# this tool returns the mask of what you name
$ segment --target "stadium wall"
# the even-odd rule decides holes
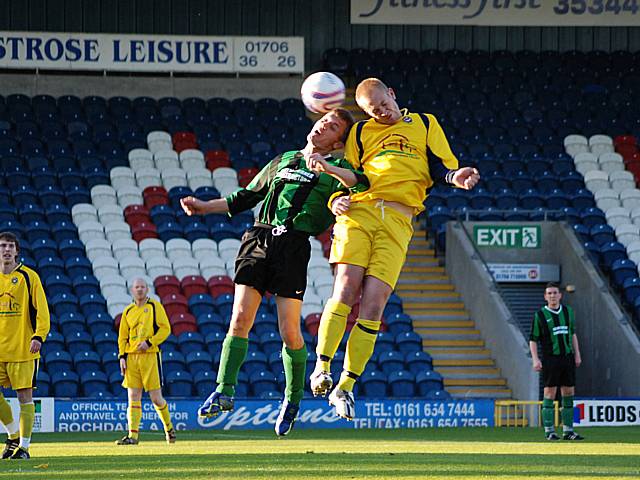
[[[492,278],[486,270],[481,260],[475,253],[474,248],[460,225],[450,221],[447,226],[446,245],[446,270],[457,290],[461,295],[471,318],[477,326],[485,342],[513,393],[514,398],[518,400],[537,400],[538,396],[539,374],[531,369],[531,362],[528,349],[528,344],[511,313],[499,294],[493,286]]]
[[[550,263],[560,265],[562,284],[570,283],[576,285],[576,292],[570,296],[566,294],[563,300],[575,308],[578,334],[583,363],[577,373],[576,384],[576,394],[580,396],[623,397],[636,397],[640,395],[640,384],[638,380],[637,366],[640,362],[640,341],[627,316],[611,294],[608,285],[596,270],[573,231],[566,223],[550,222],[532,222],[541,226],[541,249],[478,248],[485,262],[508,263]],[[487,314],[484,295],[475,291],[480,288],[467,277],[465,262],[459,260],[460,254],[449,250],[449,234],[447,240],[447,268],[465,300],[475,320],[480,326],[493,321],[494,329],[483,329],[483,335],[490,336],[494,334],[504,343],[504,332],[499,331],[494,319],[476,318]],[[475,253],[469,239],[461,228],[450,223],[449,228],[458,243],[465,243],[465,251]],[[509,312],[502,320],[509,328],[509,336],[512,336],[511,327],[517,328]],[[465,227],[470,233],[474,226],[483,222],[465,222]],[[527,345],[527,358],[526,367],[531,370]],[[473,259],[471,264],[481,263],[481,259]],[[521,362],[522,358],[514,357],[514,361]],[[461,247],[451,243],[460,252]],[[491,280],[483,267],[482,272]]]
[[[459,26],[373,25],[351,25],[350,20],[350,2],[343,0],[232,0],[218,1],[196,0],[5,0],[0,3],[0,30],[114,33],[135,33],[193,35],[274,35],[282,36],[300,35],[305,37],[306,47],[305,59],[308,70],[319,70],[322,65],[322,53],[329,48],[388,48],[396,50],[404,48],[450,50],[527,50],[590,51],[640,50],[640,27],[481,27]]]

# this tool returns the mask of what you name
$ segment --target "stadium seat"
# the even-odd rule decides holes
[[[393,351],[395,347],[394,336],[389,333],[385,332],[380,332],[377,337],[376,346],[376,351],[380,354],[384,352]]]
[[[403,370],[404,366],[404,355],[396,351],[386,351],[380,353],[378,357],[378,364],[382,372],[387,376],[394,372],[398,371]]]
[[[439,390],[443,390],[443,383],[442,376],[438,373],[432,370],[422,372],[416,375],[415,380],[418,395],[422,396],[426,396],[430,391]]]
[[[211,354],[210,354],[202,349],[204,348],[203,344],[201,349],[197,351],[192,351],[185,356],[186,364],[190,372],[195,376],[198,372],[203,371],[211,371],[213,366],[213,360]]]
[[[389,315],[385,315],[385,319],[387,327],[388,332],[393,335],[397,335],[401,333],[413,331],[413,324],[412,320],[410,316],[400,312]]]
[[[198,331],[204,335],[205,337],[211,333],[218,332],[222,333],[226,332],[226,325],[224,319],[219,315],[210,310],[209,312],[200,315],[196,317],[197,327],[198,325]]]
[[[268,356],[276,352],[281,351],[283,347],[283,343],[281,338],[279,334],[275,332],[268,332],[261,335],[259,341],[262,351]]]
[[[71,397],[69,398],[77,397],[79,392],[79,377],[74,371],[66,371],[56,370],[51,375],[51,387],[56,397]]]
[[[60,350],[56,350],[48,353],[44,356],[45,364],[47,365],[47,369],[52,372],[72,371],[72,357],[68,352]]]
[[[422,337],[414,332],[407,332],[399,334],[395,337],[395,343],[397,350],[405,354],[410,353],[408,352],[422,351]]]
[[[98,370],[99,371],[90,371],[80,374],[80,382],[85,397],[96,397],[100,395],[100,391],[104,395],[109,395],[109,384],[107,375],[103,372]]]
[[[415,387],[416,377],[410,372],[405,370],[393,371],[388,376],[388,383],[391,395],[395,397],[413,397],[415,393]]]
[[[95,351],[100,355],[103,355],[108,352],[118,350],[117,339],[117,333],[109,331],[104,331],[93,336],[94,340]]]
[[[262,370],[254,370],[253,373],[249,374],[249,383],[251,388],[251,392],[254,396],[259,397],[268,391],[278,391],[278,386],[277,381],[274,375],[270,371]]]
[[[214,332],[206,335],[205,338],[205,344],[208,351],[211,355],[215,355],[220,353],[221,348],[227,332]]]
[[[362,390],[364,397],[373,398],[386,398],[387,388],[387,380],[386,376],[383,372],[376,370],[371,370],[367,369],[359,379],[359,386]]]
[[[163,371],[166,375],[170,373],[175,371],[186,370],[186,363],[184,355],[182,353],[174,351],[162,351],[162,363]]]
[[[415,375],[432,369],[432,365],[433,361],[431,357],[427,352],[421,351],[414,351],[406,354],[405,359],[405,364],[408,370]]]
[[[185,332],[177,336],[178,340],[178,345],[181,352],[186,356],[193,352],[201,352],[205,350],[204,342],[204,338],[202,334],[195,332]]]
[[[259,351],[255,351],[251,352],[248,352],[244,363],[242,367],[242,370],[248,373],[266,370],[268,366],[268,361],[267,356],[263,353]]]
[[[204,398],[209,396],[211,392],[215,389],[217,385],[216,380],[216,374],[210,370],[200,370],[193,374],[194,382],[196,393],[199,397]]]
[[[166,374],[165,380],[167,385],[167,392],[168,396],[191,396],[192,390],[193,379],[191,374],[184,370],[176,370]]]

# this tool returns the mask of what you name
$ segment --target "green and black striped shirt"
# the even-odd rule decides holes
[[[569,355],[574,353],[573,348],[572,338],[575,331],[575,322],[573,309],[565,305],[561,305],[558,311],[553,311],[546,306],[535,313],[530,336],[530,340],[535,342],[540,341],[544,356],[554,355],[559,356]]]
[[[369,181],[361,171],[356,171],[347,161],[326,157],[327,163],[353,171],[357,179],[357,184],[348,189],[334,178],[325,173],[317,174],[308,169],[302,153],[298,151],[289,151],[277,156],[260,171],[247,187],[239,190],[226,197],[230,216],[251,208],[263,201],[258,220],[261,223],[274,226],[282,226],[312,235],[316,235],[326,230],[334,221],[334,217],[327,205],[330,196],[339,191],[355,193],[369,189]]]

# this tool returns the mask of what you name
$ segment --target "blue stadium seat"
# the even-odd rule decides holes
[[[426,393],[425,398],[429,400],[448,401],[452,400],[452,398],[450,394],[445,390],[443,389],[439,389],[441,390],[430,390]]]
[[[60,193],[60,202],[56,202],[42,199],[42,194],[40,198],[45,206],[45,215],[48,222],[52,224],[63,221],[72,222],[71,210],[67,206],[62,203],[63,199]]]
[[[188,369],[194,376],[200,371],[211,371],[213,366],[213,360],[211,354],[205,351],[193,351],[188,353],[185,358]]]
[[[612,242],[616,241],[615,231],[610,225],[606,224],[597,224],[592,226],[589,230],[589,236],[596,244],[601,245]]]
[[[92,350],[92,337],[87,333],[83,331],[75,331],[69,335],[65,335],[66,338],[67,348],[70,354],[73,356],[80,352]]]
[[[264,311],[260,311],[256,316],[255,323],[254,321],[253,331],[259,336],[266,334],[271,332],[276,333],[278,332],[277,322],[277,318],[274,314]]]
[[[426,396],[430,391],[439,390],[443,390],[443,383],[442,376],[438,372],[431,370],[416,374],[415,380],[418,396]]]
[[[108,380],[110,389],[113,394],[117,396],[123,393],[126,397],[127,391],[122,385],[123,377],[118,368],[118,371],[115,371],[108,374]]]
[[[39,397],[47,397],[51,395],[51,382],[50,377],[45,371],[39,370],[37,374],[36,385],[37,389],[34,393]]]
[[[175,351],[166,351],[166,350],[162,352],[162,364],[163,372],[167,375],[170,373],[177,371],[186,370],[186,363],[184,355],[182,353]]]
[[[282,350],[283,344],[282,340],[279,334],[274,332],[268,332],[263,334],[259,338],[259,343],[263,352],[268,356],[274,353]]]
[[[54,308],[52,309],[58,317],[65,313],[78,311],[78,300],[76,296],[71,294],[62,293],[55,296],[50,299],[50,305]]]
[[[221,348],[226,335],[226,333],[222,332],[215,332],[205,335],[205,344],[210,354],[214,355],[218,354]]]
[[[391,374],[393,372],[401,370],[404,368],[404,355],[396,351],[388,351],[379,353],[378,360],[379,369],[387,375]]]
[[[48,354],[49,353],[57,351],[63,351],[65,347],[64,336],[60,333],[54,330],[50,330],[44,343],[42,348],[44,353]]]
[[[406,354],[405,359],[405,364],[408,370],[415,375],[425,371],[432,370],[432,364],[433,362],[431,356],[427,352],[421,351],[414,351]]]
[[[52,225],[51,231],[55,232],[55,236],[56,240],[60,241],[70,239],[78,239],[78,235],[77,230],[73,222],[61,221],[56,223]]]
[[[68,259],[65,263],[65,269],[67,274],[70,278],[75,279],[76,277],[87,276],[92,276],[93,274],[92,265],[85,255],[82,256],[72,257]]]
[[[186,371],[182,370],[176,370],[166,374],[165,379],[168,388],[167,389],[168,396],[191,396],[193,380],[192,375]]]
[[[383,312],[383,315],[385,318],[390,315],[397,313],[403,313],[402,300],[398,294],[392,293],[389,298]]]
[[[33,204],[25,204],[18,208],[18,216],[24,224],[31,224],[32,222],[36,222],[45,223],[45,217],[44,210],[41,206]]]
[[[196,393],[199,397],[204,398],[208,397],[211,392],[216,389],[216,374],[209,370],[201,370],[193,374],[194,382]]]
[[[246,372],[262,371],[267,369],[268,365],[268,360],[267,356],[263,353],[259,351],[252,351],[248,352],[244,363],[241,369]]]
[[[600,246],[600,250],[602,265],[605,270],[610,270],[615,261],[627,258],[626,254],[626,250],[623,244],[616,242],[610,242],[604,244]]]
[[[210,226],[210,231],[209,235],[211,239],[217,242],[227,238],[238,238],[238,233],[234,227],[230,222],[219,222]]]
[[[103,332],[108,332],[112,333],[114,330],[114,321],[110,314],[106,312],[92,312],[86,316],[86,323],[87,327],[92,335],[95,336]]]
[[[58,253],[58,247],[57,243],[53,240],[48,238],[42,238],[38,239],[31,243],[31,248],[32,254],[35,260],[39,261],[45,258],[52,258],[57,257]],[[24,250],[24,247],[21,248]]]
[[[211,333],[216,333],[214,332],[222,333],[226,332],[226,325],[224,320],[221,316],[216,313],[209,312],[200,315],[196,317],[198,327],[198,331],[204,335],[205,337]]]
[[[401,352],[405,354],[410,352],[419,351],[423,351],[422,342],[422,337],[414,332],[407,332],[399,334],[395,338],[395,344],[397,349]]]
[[[62,333],[65,337],[70,338],[74,333],[79,332],[84,332],[86,323],[85,317],[80,313],[74,311],[70,311],[58,315],[58,324]]]
[[[582,244],[587,253],[595,264],[599,266],[601,258],[600,251],[600,247],[595,242],[587,241]]]
[[[117,336],[116,332],[107,331],[103,331],[94,336],[94,344],[96,352],[100,355],[103,355],[108,352],[113,351],[118,351]]]
[[[234,298],[233,294],[223,294],[216,297],[215,302],[216,307],[220,315],[224,318],[228,318],[231,314],[232,309],[233,305],[233,298]]]
[[[572,200],[572,205],[575,209],[583,212],[596,206],[595,201],[592,193],[585,189],[581,188],[573,192],[571,196]]]
[[[101,294],[97,293],[90,293],[84,295],[80,297],[79,301],[80,307],[85,316],[95,313],[103,312],[107,312],[107,305],[106,300]]]
[[[109,377],[114,373],[120,373],[120,369],[118,352],[113,351],[111,352],[107,352],[101,356],[101,362],[102,368]]]
[[[594,225],[606,223],[606,218],[603,212],[599,208],[595,207],[589,207],[591,208],[586,208],[580,211],[580,215],[582,220],[582,223],[590,227]],[[575,201],[574,206],[575,208]]]
[[[413,325],[411,317],[407,314],[398,312],[385,317],[385,321],[387,326],[387,330],[390,334],[395,335],[406,332],[413,331]]]
[[[58,397],[77,397],[79,392],[79,377],[74,371],[64,371],[56,370],[51,375],[51,386],[55,396]]]
[[[203,321],[205,316],[210,314],[213,315],[211,312],[215,310],[215,304],[212,296],[207,294],[195,294],[190,297],[188,301],[188,307],[191,313],[199,320],[202,316]],[[201,321],[198,321],[199,326]]]
[[[633,278],[637,278],[638,273],[636,264],[632,261],[625,258],[614,261],[611,265],[611,274],[614,285],[618,288],[623,288],[624,282],[628,279]]]
[[[72,370],[72,359],[71,355],[67,352],[62,350],[57,350],[46,353],[44,356],[45,363],[49,372],[54,372],[68,371]]]
[[[86,275],[73,276],[72,284],[75,293],[79,298],[81,309],[84,307],[83,298],[88,301],[90,297],[86,295],[100,295],[101,290],[99,282],[93,274],[86,274]],[[86,311],[85,314],[89,314]]]
[[[546,199],[546,204],[549,209],[558,210],[571,206],[571,199],[568,194],[560,189],[553,189],[547,194]]]
[[[387,377],[383,372],[376,370],[368,370],[363,373],[358,382],[360,388],[364,397],[375,398],[385,398],[387,391]]]
[[[82,377],[83,374],[90,371],[100,371],[101,364],[101,360],[97,353],[93,351],[83,351],[78,353],[73,356],[73,361],[76,372]]]
[[[203,334],[196,332],[184,332],[178,336],[178,346],[181,352],[185,355],[187,355],[192,352],[201,352],[205,350],[204,339]]]
[[[394,350],[395,346],[395,337],[391,334],[387,332],[380,332],[377,336],[376,344],[375,348],[378,353],[386,352]]]
[[[415,377],[413,373],[405,370],[401,370],[388,374],[388,382],[391,395],[395,397],[413,397],[415,394]]]
[[[251,393],[257,397],[261,396],[264,392],[269,391],[278,391],[278,386],[277,381],[274,375],[269,371],[262,370],[258,371],[253,371],[253,373],[249,374],[249,383],[251,387]]]
[[[623,282],[622,287],[623,293],[623,297],[625,301],[628,305],[634,305],[636,300],[640,295],[640,278],[636,277],[626,278]]]

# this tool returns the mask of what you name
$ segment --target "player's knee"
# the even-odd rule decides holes
[[[251,328],[253,322],[253,318],[245,312],[234,312],[231,319],[229,329],[229,333],[234,336],[239,337],[246,337],[248,333]]]
[[[160,407],[164,406],[165,402],[160,389],[152,391],[149,394],[151,400],[154,405]]]
[[[16,395],[18,399],[18,402],[22,404],[32,402],[33,399],[32,395],[32,391],[31,387],[26,389],[21,389],[16,391]]]
[[[302,336],[300,332],[295,330],[284,330],[286,331],[281,331],[281,335],[284,343],[286,347],[293,350],[297,350],[301,349],[304,345],[304,341]]]

